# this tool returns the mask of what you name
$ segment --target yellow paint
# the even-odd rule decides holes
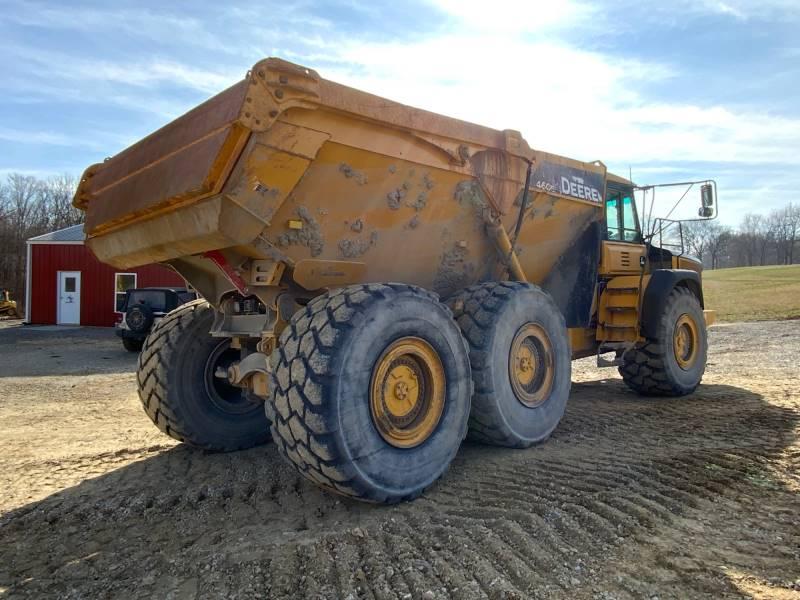
[[[645,251],[644,245],[640,244],[609,241],[603,241],[601,251],[600,275],[615,275],[631,273],[638,273],[641,271],[640,260],[644,255]]]
[[[597,321],[596,339],[600,342],[627,341],[638,341],[642,339],[639,334],[640,276],[636,275],[614,277],[609,280],[602,293],[600,299]],[[646,289],[650,279],[650,275],[644,275],[641,282],[641,290]]]
[[[515,396],[521,403],[530,408],[538,406],[544,402],[549,396],[553,385],[555,368],[552,344],[549,337],[543,328],[537,324],[529,323],[521,327],[513,339],[510,352],[509,371],[509,376]]]
[[[385,350],[373,369],[370,390],[370,407],[373,421],[381,436],[390,444],[399,448],[411,448],[424,442],[434,431],[444,410],[446,384],[443,364],[433,347],[421,338],[405,337],[394,342]]]
[[[692,368],[699,354],[699,326],[690,314],[682,314],[678,319],[674,328],[673,335],[673,350],[676,361],[681,369],[686,370]]]

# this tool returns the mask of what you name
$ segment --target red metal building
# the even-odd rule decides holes
[[[82,224],[32,238],[27,241],[25,322],[32,324],[76,324],[94,326],[113,326],[119,316],[118,309],[127,289],[134,287],[185,286],[184,280],[171,269],[158,265],[150,265],[124,271],[116,269],[99,261],[84,243],[85,237]]]

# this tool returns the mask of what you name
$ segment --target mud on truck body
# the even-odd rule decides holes
[[[73,203],[86,212],[87,242],[100,260],[122,269],[156,261],[171,266],[204,296],[169,313],[150,333],[139,359],[138,388],[146,413],[163,432],[190,445],[217,450],[237,450],[273,439],[281,455],[309,480],[336,492],[372,502],[394,502],[418,496],[443,474],[465,436],[490,444],[520,448],[545,440],[562,418],[570,388],[571,359],[609,353],[628,385],[642,395],[690,394],[700,382],[705,367],[707,344],[700,262],[652,244],[641,235],[632,182],[608,173],[602,162],[582,162],[531,149],[517,131],[498,131],[406,106],[322,79],[315,71],[277,59],[257,62],[245,79],[117,155],[86,170]],[[713,188],[703,188],[705,217],[715,214]]]

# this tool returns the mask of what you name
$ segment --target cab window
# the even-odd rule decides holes
[[[607,239],[616,241],[637,242],[641,241],[635,204],[632,193],[628,190],[619,190],[609,189],[606,202]]]
[[[131,292],[125,308],[130,307],[136,304],[147,304],[152,310],[159,311],[163,311],[167,310],[167,302],[165,292],[162,290],[138,290]]]

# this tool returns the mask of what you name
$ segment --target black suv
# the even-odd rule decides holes
[[[116,335],[122,338],[123,345],[127,351],[140,352],[145,339],[155,323],[172,310],[185,303],[197,299],[197,294],[184,288],[172,288],[154,287],[152,288],[137,288],[127,290],[122,310],[123,316],[121,322],[116,325]]]

